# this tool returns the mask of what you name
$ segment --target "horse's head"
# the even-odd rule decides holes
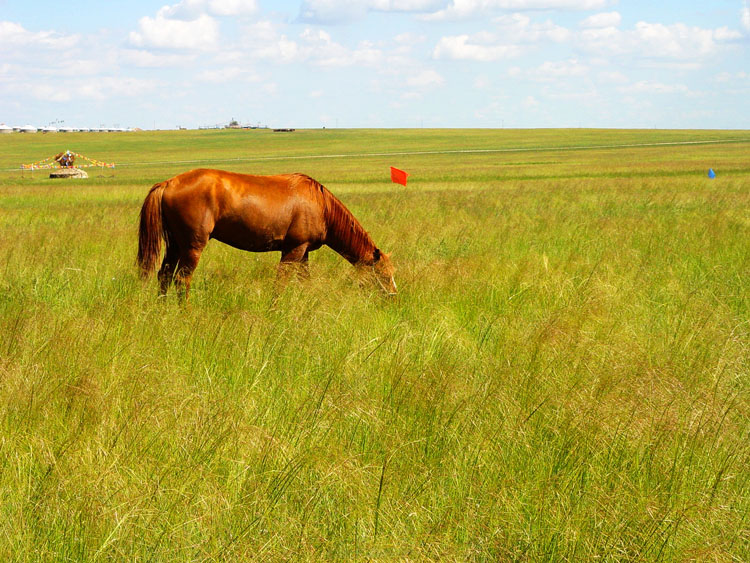
[[[379,249],[375,249],[374,258],[373,270],[377,281],[381,288],[389,295],[397,295],[397,287],[394,278],[394,268],[390,259],[390,255],[382,253]]]

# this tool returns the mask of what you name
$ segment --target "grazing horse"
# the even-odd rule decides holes
[[[187,300],[192,276],[203,250],[211,238],[239,249],[254,252],[281,251],[280,275],[287,265],[299,264],[306,273],[308,253],[325,244],[356,266],[371,270],[382,289],[389,294],[395,294],[397,289],[393,277],[393,268],[389,256],[381,251],[350,211],[323,185],[303,174],[289,174],[270,176],[247,175],[217,170],[199,169],[183,173],[153,186],[145,199],[140,214],[138,261],[143,279],[148,277],[155,268],[161,253],[161,240],[166,242],[166,251],[158,274],[161,295],[165,295],[173,280],[180,296]]]

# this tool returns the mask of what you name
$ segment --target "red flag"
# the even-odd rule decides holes
[[[402,170],[392,167],[391,168],[391,178],[392,182],[400,184],[406,187],[407,183],[407,178],[409,174]]]

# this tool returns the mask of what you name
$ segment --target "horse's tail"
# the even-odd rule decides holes
[[[140,212],[139,239],[137,263],[140,268],[141,277],[145,279],[153,272],[160,257],[162,238],[166,239],[162,216],[162,195],[168,183],[162,182],[154,185],[146,197]]]

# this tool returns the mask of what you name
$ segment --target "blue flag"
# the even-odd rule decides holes
[[[717,176],[712,168],[708,170],[708,178],[713,179]]]

